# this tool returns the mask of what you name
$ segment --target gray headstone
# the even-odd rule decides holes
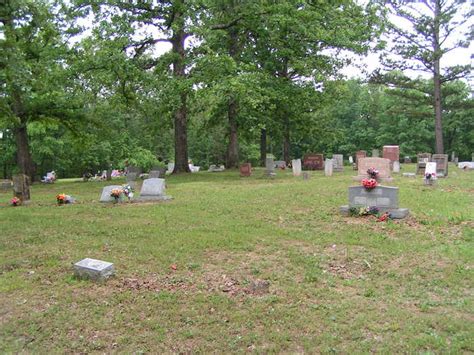
[[[113,189],[122,189],[122,186],[118,185],[108,185],[110,186],[105,186],[102,191],[101,197],[100,198],[100,202],[114,202],[115,200],[114,198],[110,196],[111,193]]]
[[[172,198],[170,196],[166,196],[165,191],[165,180],[158,178],[151,178],[143,181],[140,193],[139,201],[168,200]]]
[[[160,178],[160,176],[161,172],[158,170],[151,170],[148,175],[148,178]]]
[[[275,167],[282,169],[286,168],[286,162],[284,161],[275,161]]]
[[[380,212],[389,212],[393,218],[403,218],[407,216],[409,212],[408,209],[403,209],[399,208],[399,202],[398,198],[399,188],[397,187],[378,186],[372,190],[368,190],[361,186],[353,186],[349,188],[349,206],[341,206],[340,210],[342,214],[348,215],[349,209],[355,207],[377,207]]]
[[[129,182],[136,181],[138,177],[138,173],[134,172],[128,172],[126,176],[126,181]]]
[[[394,161],[393,164],[393,172],[395,173],[399,173],[400,171],[400,162],[398,161]]]
[[[274,171],[275,167],[275,164],[273,158],[269,157],[266,158],[265,167],[265,175],[272,177],[276,175]]]
[[[296,160],[292,160],[292,166],[293,176],[300,176],[302,171],[302,166],[301,159],[294,159]]]
[[[10,192],[12,189],[12,181],[8,180],[4,179],[6,180],[0,180],[0,190],[2,191],[6,191]]]
[[[114,267],[113,263],[108,262],[89,258],[86,258],[74,264],[74,270],[75,274],[78,278],[82,278],[89,279],[96,281],[101,281],[106,279],[114,274]]]
[[[378,149],[373,149],[372,152],[372,157],[379,157],[379,153],[380,154]]]
[[[342,172],[344,170],[343,163],[343,155],[341,154],[334,154],[332,159],[333,161],[333,165],[334,171],[338,172]]]
[[[325,176],[332,176],[333,174],[333,160],[331,159],[326,159],[325,162]]]

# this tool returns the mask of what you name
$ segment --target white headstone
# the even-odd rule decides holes
[[[393,172],[396,173],[400,173],[400,162],[398,161],[394,161],[393,164]]]
[[[302,171],[302,168],[301,159],[294,159],[296,160],[292,160],[292,165],[293,175],[296,176],[300,176]]]
[[[171,163],[168,163],[166,174],[167,172],[167,174],[171,174],[173,172],[175,165],[173,162],[169,162]]]
[[[325,162],[325,176],[332,176],[333,174],[333,160],[331,159],[326,159]]]
[[[80,278],[86,278],[91,279],[96,281],[100,281],[106,279],[114,274],[114,267],[113,263],[108,262],[89,258],[86,258],[74,264],[75,275]]]
[[[428,173],[432,174],[434,173],[436,177],[436,175],[437,163],[433,162],[428,162],[426,163],[425,172],[425,176]]]
[[[116,200],[110,195],[113,189],[122,189],[122,186],[118,185],[108,185],[110,186],[105,186],[102,191],[101,197],[100,198],[100,202],[113,202]]]
[[[351,156],[350,155],[348,159],[351,164],[353,164],[353,157]]]

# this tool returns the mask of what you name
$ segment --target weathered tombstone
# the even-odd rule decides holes
[[[417,163],[416,174],[424,174],[425,166],[426,168],[426,163],[430,161],[431,159],[431,153],[418,153],[417,156]]]
[[[306,154],[303,159],[303,165],[306,170],[323,170],[324,168],[324,159],[323,154]]]
[[[370,207],[376,207],[382,213],[389,212],[391,218],[399,219],[404,218],[409,215],[409,210],[405,208],[399,208],[399,201],[398,197],[399,191],[399,187],[394,187],[380,186],[380,185],[369,191],[362,186],[355,186],[349,187],[349,205],[341,206],[340,209],[341,214],[345,215],[349,215],[351,208]]]
[[[176,165],[172,162],[170,162],[169,164],[168,162],[166,174],[170,174],[173,173],[175,166]]]
[[[10,180],[6,179],[2,179],[1,181],[0,179],[0,191],[7,192],[7,191],[11,191],[12,187],[12,182]]]
[[[76,277],[84,279],[90,279],[94,281],[101,281],[105,280],[114,274],[114,264],[109,262],[88,258],[86,258],[74,264],[74,272]]]
[[[162,173],[158,170],[151,170],[148,175],[148,178],[160,178],[161,174]]]
[[[334,154],[332,159],[333,161],[333,165],[334,171],[338,172],[342,172],[344,170],[343,163],[343,155],[341,154]]]
[[[393,162],[395,161],[399,161],[399,146],[397,145],[386,145],[388,146],[383,146],[383,158],[389,159],[391,163],[390,164],[390,165],[393,170]]]
[[[293,176],[300,176],[302,172],[302,168],[301,159],[296,159],[292,160],[292,166]]]
[[[212,166],[211,164],[208,170],[208,172],[221,172],[225,170],[225,169],[224,165],[222,165],[218,166],[213,164]]]
[[[274,171],[275,170],[275,166],[274,159],[271,157],[267,157],[265,163],[265,175],[269,177],[273,177],[277,175],[276,174]]]
[[[378,149],[373,149],[372,152],[372,157],[379,157],[380,154]]]
[[[366,158],[367,156],[367,152],[363,150],[360,150],[356,152],[356,154],[354,170],[358,170],[358,163],[359,159]]]
[[[374,168],[379,171],[378,180],[388,182],[394,181],[390,173],[390,160],[383,158],[375,158],[372,157],[368,158],[360,158],[358,166],[358,175],[352,178],[356,181],[361,181],[362,179],[369,178],[367,171],[370,168]]]
[[[135,189],[136,187],[136,181],[138,177],[138,173],[134,172],[128,172],[126,176],[126,180],[127,184],[131,186],[131,187]]]
[[[437,163],[437,177],[447,177],[448,175],[448,155],[446,154],[433,154],[432,157],[432,161]]]
[[[243,177],[247,177],[251,176],[251,163],[245,163],[240,165],[240,176]]]
[[[437,173],[437,163],[435,162],[427,162],[426,165],[424,173],[425,175],[428,174],[435,174],[436,177]]]
[[[332,176],[333,174],[333,160],[331,159],[326,159],[325,162],[325,176]]]
[[[451,156],[451,162],[454,162],[456,157],[456,155],[454,151],[452,151]]]
[[[285,169],[286,167],[286,162],[284,161],[275,161],[275,167],[281,169]]]
[[[393,164],[393,172],[396,173],[400,173],[400,162],[398,161],[394,161]]]
[[[354,157],[350,156],[348,158],[350,164],[353,164],[354,162],[353,158]]]
[[[14,196],[18,198],[23,202],[21,203],[25,203],[30,200],[30,178],[26,175],[23,174],[13,175],[13,188]]]
[[[172,197],[165,195],[165,179],[155,178],[144,179],[141,189],[140,196],[137,201],[155,201],[170,200]]]
[[[122,186],[118,185],[108,185],[110,186],[105,186],[102,191],[101,196],[99,201],[102,202],[114,202],[116,201],[114,197],[111,196],[111,194],[112,190],[117,189],[122,189]]]
[[[311,176],[309,172],[304,171],[303,174],[303,180],[309,180]]]

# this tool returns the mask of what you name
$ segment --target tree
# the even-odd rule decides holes
[[[399,18],[409,25],[403,28],[395,23],[389,23],[389,28],[393,41],[390,51],[399,55],[403,60],[388,59],[386,63],[390,69],[402,69],[421,70],[432,75],[434,89],[433,104],[435,119],[435,131],[436,153],[440,154],[444,153],[442,113],[442,85],[450,81],[458,79],[468,74],[471,69],[470,65],[457,65],[442,70],[441,60],[445,54],[459,47],[467,47],[474,35],[470,29],[462,34],[462,39],[450,42],[457,29],[465,25],[472,13],[468,1],[462,0],[423,0],[414,2],[405,0],[383,0],[387,5],[389,14]]]

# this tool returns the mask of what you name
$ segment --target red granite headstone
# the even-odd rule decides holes
[[[309,170],[323,170],[324,168],[324,163],[323,154],[306,154],[303,159],[303,165],[304,169]]]
[[[399,146],[383,146],[383,158],[388,159],[393,163],[395,161],[399,161],[399,150],[400,152]]]
[[[240,166],[240,176],[243,177],[247,177],[251,176],[251,164],[249,163],[245,163]]]
[[[360,150],[356,152],[355,157],[356,155],[354,170],[357,170],[358,168],[358,160],[362,158],[366,158],[367,156],[367,152],[364,150]]]

